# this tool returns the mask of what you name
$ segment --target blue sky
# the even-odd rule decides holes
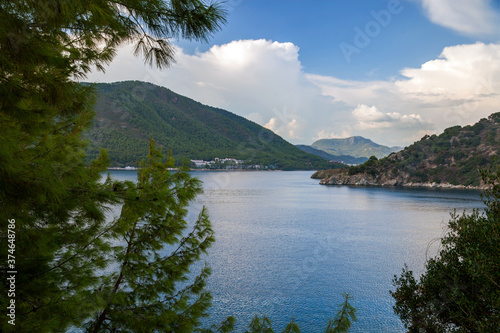
[[[385,79],[399,74],[400,68],[420,66],[426,60],[436,58],[445,46],[475,42],[476,38],[462,35],[450,29],[433,24],[426,16],[419,2],[401,1],[392,2],[384,0],[353,1],[323,0],[306,1],[302,0],[238,0],[229,2],[230,13],[228,23],[222,31],[216,34],[209,44],[182,42],[177,44],[184,47],[187,52],[206,51],[214,44],[219,45],[242,39],[264,39],[283,42],[290,42],[300,47],[299,59],[306,72],[315,74],[330,75],[346,79],[364,80],[371,79]],[[380,25],[380,32],[374,37],[370,38],[369,44],[358,53],[353,54],[348,62],[340,46],[343,42],[355,46],[356,26],[363,32],[367,26],[377,32],[370,24],[377,16],[389,23],[384,27]],[[394,4],[393,14],[387,19],[378,13],[387,11],[390,3]]]
[[[292,143],[310,144],[317,139],[362,135],[382,144],[406,146],[426,134],[439,133],[448,126],[470,124],[494,112],[500,112],[500,1],[496,0],[308,0],[230,0],[225,3],[228,10],[228,23],[206,43],[173,40],[177,48],[177,62],[172,68],[160,71],[142,66],[142,60],[131,57],[129,48],[123,48],[105,74],[91,73],[89,81],[109,82],[134,79],[152,82],[209,105],[216,106],[243,116],[272,130]]]

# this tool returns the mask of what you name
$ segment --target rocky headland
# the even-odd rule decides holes
[[[319,185],[340,185],[363,186],[379,186],[388,187],[392,186],[413,187],[441,188],[460,189],[476,189],[480,190],[486,187],[482,184],[477,186],[471,185],[460,185],[447,183],[425,182],[415,182],[411,181],[409,175],[401,175],[397,177],[389,177],[385,175],[378,177],[363,173],[352,175],[348,175],[348,169],[338,169],[334,170],[322,170],[316,172],[310,177],[314,179],[320,179]]]
[[[456,126],[448,128],[440,135],[425,136],[420,140],[402,150],[378,160],[374,155],[364,164],[341,169],[319,171],[313,174],[311,178],[320,179],[320,184],[325,185],[389,186],[422,187],[475,189],[485,189],[480,170],[499,167],[498,155],[500,154],[500,113],[495,113],[473,125],[463,126]]]

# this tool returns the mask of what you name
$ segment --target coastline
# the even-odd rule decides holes
[[[450,189],[480,190],[484,190],[489,187],[485,185],[478,185],[480,186],[445,183],[428,182],[424,183],[414,182],[410,181],[407,177],[387,178],[383,177],[377,177],[362,173],[361,174],[349,175],[345,172],[336,171],[336,172],[325,170],[323,171],[319,171],[313,174],[311,178],[316,179],[320,179],[319,185],[337,185],[360,186],[391,187],[433,188]]]
[[[244,172],[280,172],[285,170],[273,169],[201,169],[191,168],[187,171],[193,171],[214,172],[218,172],[222,171],[227,172],[235,172],[239,171]],[[136,167],[124,167],[126,168],[118,167],[110,167],[106,169],[108,170],[117,171],[136,171],[139,169]],[[175,171],[179,170],[179,168],[166,168],[168,169],[166,170]],[[289,170],[292,171],[315,171],[313,170]]]

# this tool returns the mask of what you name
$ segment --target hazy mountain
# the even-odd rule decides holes
[[[340,171],[332,170],[316,173],[313,178],[321,178],[323,184],[377,185],[428,186],[448,186],[452,185],[469,186],[481,186],[479,170],[490,166],[498,165],[497,159],[500,152],[500,113],[495,113],[473,125],[463,127],[457,126],[448,128],[440,135],[424,136],[421,140],[398,152],[379,160],[372,158],[362,165]]]
[[[322,150],[317,149],[307,145],[295,145],[300,149],[304,151],[321,157],[329,161],[334,161],[339,163],[350,164],[361,164],[367,161],[369,159],[365,157],[355,157],[347,155],[333,155],[326,152]]]
[[[323,151],[332,155],[347,155],[355,157],[363,157],[368,158],[375,155],[378,159],[386,156],[393,152],[401,150],[401,147],[389,147],[375,143],[368,139],[358,136],[353,137],[338,139],[321,139],[315,142],[310,146],[314,148]]]
[[[174,157],[178,160],[185,158],[192,159],[234,158],[247,161],[252,164],[273,165],[281,169],[319,169],[328,167],[328,163],[320,157],[304,152],[267,129],[244,118],[224,110],[204,105],[191,99],[177,94],[165,88],[148,83],[136,81],[128,81],[108,84],[96,84],[96,117],[93,125],[87,135],[89,142],[87,153],[89,159],[97,156],[101,148],[106,148],[114,166],[134,165],[147,154],[149,138],[154,139],[160,146],[171,150]]]

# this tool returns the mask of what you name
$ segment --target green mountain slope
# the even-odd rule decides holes
[[[367,161],[369,159],[365,157],[355,157],[347,155],[333,155],[326,152],[322,150],[317,149],[307,145],[295,145],[300,149],[305,152],[319,156],[326,160],[330,161],[334,161],[339,163],[350,164],[361,164]]]
[[[322,179],[323,184],[378,185],[418,185],[437,186],[441,185],[480,186],[480,176],[478,170],[494,165],[499,165],[497,159],[500,152],[500,113],[495,113],[473,125],[463,127],[457,126],[446,129],[441,135],[424,136],[421,140],[398,152],[379,160],[371,158],[364,164],[341,171],[334,170],[316,173],[313,177]]]
[[[324,151],[332,155],[346,155],[356,157],[363,157],[368,158],[375,155],[377,158],[381,158],[401,149],[400,147],[389,147],[381,145],[360,136],[351,137],[342,139],[321,139],[315,142],[310,146],[316,149]]]
[[[128,81],[109,84],[96,84],[96,109],[97,115],[93,125],[87,135],[89,145],[86,152],[89,159],[95,158],[102,147],[108,150],[113,166],[134,165],[147,154],[148,143],[150,138],[154,139],[162,148],[171,150],[177,161],[184,158],[193,159],[233,158],[248,161],[248,163],[268,166],[272,165],[280,169],[320,169],[328,167],[328,163],[319,157],[302,151],[267,129],[244,118],[218,108],[213,108],[177,94],[165,88],[148,83],[136,81]]]

